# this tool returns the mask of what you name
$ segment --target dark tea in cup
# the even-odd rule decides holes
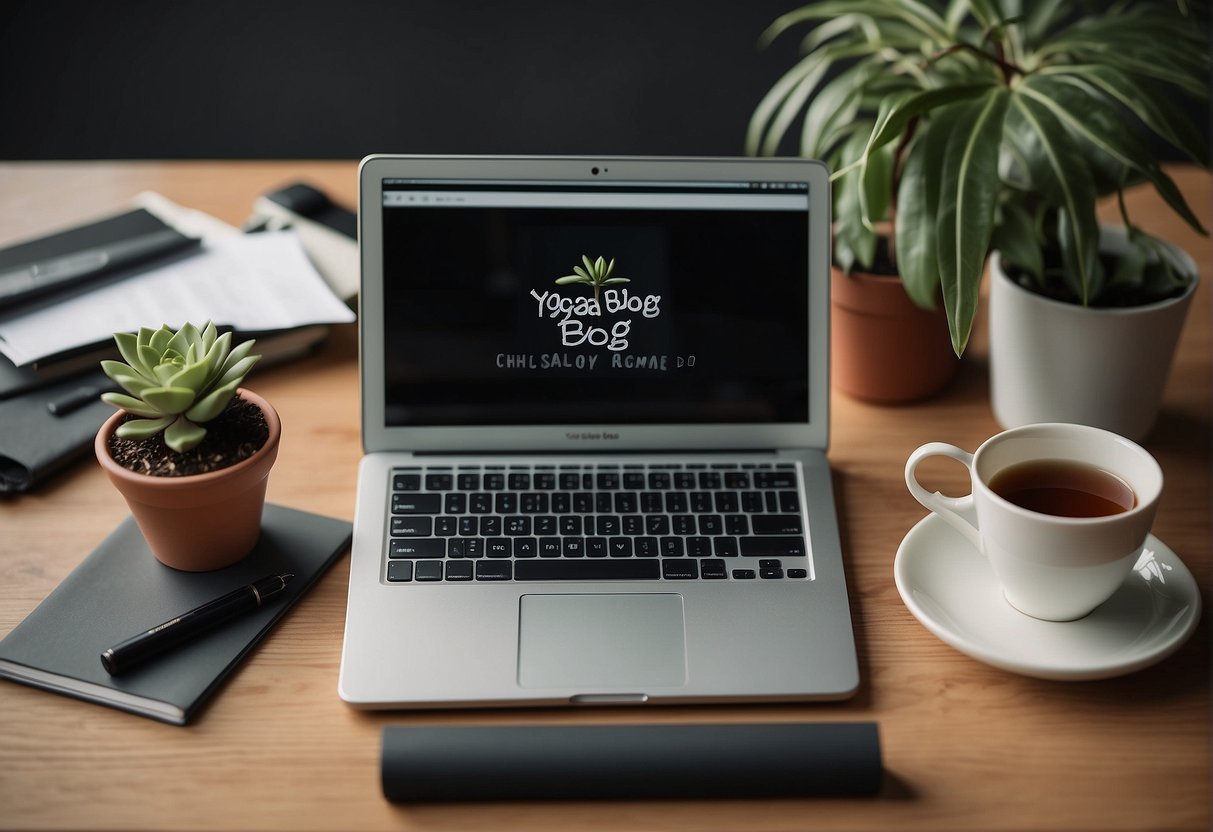
[[[989,481],[989,488],[1004,499],[1024,509],[1054,516],[1079,518],[1102,517],[1123,513],[1136,506],[1136,497],[1131,487],[1119,477],[1098,467],[1068,460],[1043,459],[1017,463],[997,472]]]

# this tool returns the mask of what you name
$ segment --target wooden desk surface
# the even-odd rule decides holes
[[[0,826],[16,828],[496,829],[699,830],[734,829],[1209,829],[1210,825],[1209,637],[1206,625],[1178,653],[1154,668],[1116,680],[1065,684],[1025,678],[982,665],[938,641],[908,613],[894,587],[892,562],[900,538],[924,513],[901,484],[904,459],[919,443],[940,438],[971,449],[997,430],[988,405],[985,328],[980,324],[959,381],[936,401],[893,409],[834,397],[832,449],[863,683],[857,698],[841,704],[632,709],[447,712],[368,714],[349,709],[335,693],[349,568],[345,557],[283,621],[189,728],[178,728],[17,685],[0,682]],[[873,800],[819,800],[391,806],[378,791],[379,731],[384,724],[677,721],[878,720],[889,779],[883,795]],[[259,192],[302,177],[352,206],[356,192],[354,163],[191,163],[0,164],[0,244],[107,210],[146,188],[234,223],[242,222]],[[1152,193],[1138,189],[1129,204],[1143,225],[1185,246],[1200,262],[1203,284],[1186,325],[1159,425],[1146,444],[1164,468],[1168,484],[1154,530],[1196,574],[1208,609],[1210,581],[1210,242],[1174,222]],[[305,375],[289,365],[256,373],[255,388],[275,402],[285,425],[280,459],[269,483],[269,499],[295,507],[352,519],[359,444],[355,329],[339,328]],[[93,461],[85,461],[30,495],[0,502],[0,636],[21,621],[127,513]],[[1213,177],[1182,167],[1174,173],[1205,224],[1210,225]],[[960,472],[942,465],[930,475],[953,494],[966,490]]]

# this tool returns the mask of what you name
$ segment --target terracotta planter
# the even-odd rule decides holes
[[[1170,247],[1194,279],[1181,296],[1143,306],[1127,308],[1088,308],[1051,299],[1022,288],[1003,271],[998,251],[991,256],[990,325],[991,397],[995,418],[1005,428],[1038,422],[1073,422],[1102,428],[1139,442],[1147,436],[1156,421],[1175,348],[1197,285],[1198,269],[1190,256],[1175,246]],[[1101,229],[1101,251],[1115,254],[1128,248],[1123,228],[1107,227]]]
[[[126,414],[119,410],[103,424],[96,437],[95,452],[103,470],[125,499],[154,556],[167,566],[186,571],[207,571],[231,565],[249,553],[259,538],[268,475],[277,455],[281,431],[280,420],[275,410],[262,397],[241,388],[237,395],[262,409],[269,428],[269,436],[263,447],[250,457],[228,468],[203,474],[180,477],[162,477],[139,474],[116,464],[108,452],[108,439]]]
[[[928,397],[938,392],[952,380],[959,367],[959,360],[952,349],[946,317],[942,303],[933,311],[922,310],[908,298],[899,278],[855,272],[848,275],[833,267],[831,283],[831,324],[832,382],[835,388],[856,398],[877,403],[904,403]]]

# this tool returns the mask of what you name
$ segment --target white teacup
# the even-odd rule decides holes
[[[1085,616],[1110,597],[1125,580],[1139,557],[1152,524],[1163,485],[1162,471],[1152,456],[1137,444],[1114,433],[1083,425],[1053,423],[1029,425],[1001,432],[985,441],[972,455],[947,443],[934,442],[921,446],[910,455],[905,468],[906,485],[917,500],[964,535],[989,560],[1008,602],[1023,613],[1044,620],[1067,621]],[[1089,466],[1110,474],[1132,489],[1131,506],[1103,516],[1066,516],[1025,508],[991,489],[991,481],[1010,494],[1002,483],[1017,476],[1007,470],[1025,463]],[[917,481],[916,469],[922,460],[936,454],[956,459],[968,467],[973,493],[957,498],[929,492]],[[1047,505],[1054,510],[1065,503]],[[1059,490],[1039,493],[1062,494]]]

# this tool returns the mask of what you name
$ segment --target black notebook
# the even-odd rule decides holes
[[[174,570],[154,559],[133,519],[128,517],[22,622],[0,642],[0,677],[179,725],[185,725],[213,691],[350,544],[352,527],[349,522],[266,504],[261,538],[252,553],[235,565],[211,572],[191,573]],[[254,612],[227,623],[125,674],[111,678],[100,664],[100,653],[122,640],[264,576],[283,573],[295,574],[282,595]]]

